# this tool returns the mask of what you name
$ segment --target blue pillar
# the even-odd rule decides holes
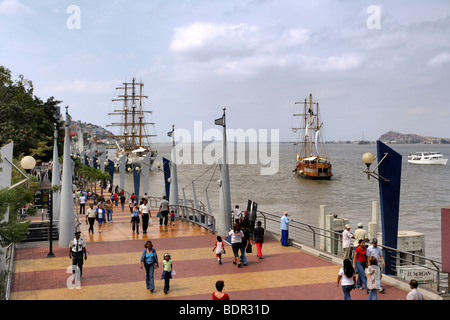
[[[114,169],[114,162],[112,160],[108,159],[108,171],[111,178],[111,185],[113,185]]]
[[[165,191],[165,195],[167,200],[169,200],[170,192],[170,183],[168,182],[168,178],[169,180],[171,174],[170,169],[170,160],[167,159],[163,157],[163,167],[164,173]]]
[[[98,167],[97,162],[98,158],[97,157],[93,157],[93,166],[96,170]]]
[[[392,248],[397,249],[399,214],[400,194],[401,176],[402,156],[398,153],[380,141],[377,141],[377,155],[379,163],[387,153],[388,154],[378,167],[378,174],[390,181],[385,181],[381,177],[379,181],[381,219],[383,238],[383,246],[387,246]],[[396,274],[395,265],[395,260],[396,252],[383,248],[383,252],[385,261],[385,274],[392,275]]]
[[[134,184],[134,193],[136,197],[136,200],[139,201],[139,197],[140,181],[140,174],[141,172],[140,167],[135,164],[133,164],[132,167],[133,178]]]

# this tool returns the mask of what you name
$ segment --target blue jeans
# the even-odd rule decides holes
[[[154,263],[148,264],[144,261],[144,267],[146,271],[146,283],[147,289],[155,289],[154,282]]]
[[[351,293],[351,291],[354,287],[354,285],[343,285],[342,288],[344,295],[344,300],[351,300],[350,291]]]
[[[378,300],[377,295],[377,289],[373,289],[369,290],[368,300]]]
[[[359,288],[366,288],[367,290],[367,280],[365,274],[365,269],[366,263],[356,261],[355,267],[358,273],[358,278],[356,283],[356,287]]]
[[[112,221],[112,213],[113,213],[112,209],[108,209],[110,210],[107,210],[107,218],[108,222]]]
[[[281,245],[283,246],[287,246],[288,244],[288,230],[281,230],[282,234],[281,241]]]
[[[247,241],[246,239],[244,244],[244,242],[242,243],[240,248],[241,254],[240,259],[244,265],[247,265],[247,261],[248,263],[245,253]]]

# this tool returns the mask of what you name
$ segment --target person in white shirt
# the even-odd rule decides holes
[[[377,246],[377,239],[373,237],[372,241],[372,245],[367,248],[366,254],[368,258],[369,263],[370,265],[370,257],[375,257],[377,261],[377,265],[379,266],[381,271],[382,271],[385,266],[385,263],[380,247]],[[384,292],[384,289],[381,284],[380,280],[378,283],[377,281],[377,289],[378,289],[380,293]]]
[[[79,215],[80,214],[85,214],[85,210],[86,196],[83,194],[82,193],[79,199],[80,207]]]
[[[407,295],[406,300],[424,300],[424,298],[421,292],[417,289],[418,287],[418,283],[415,279],[411,279],[410,283],[409,283],[411,290]]]
[[[233,223],[241,223],[242,219],[242,212],[239,208],[239,205],[237,205],[236,204],[235,209],[232,210],[231,215],[232,213]]]
[[[147,231],[149,220],[151,217],[151,215],[147,205],[147,200],[144,198],[143,198],[139,207],[139,210],[142,217],[143,224],[142,225],[144,235],[145,233],[146,235]]]
[[[73,273],[75,273],[77,277],[81,278],[82,274],[83,258],[83,253],[84,255],[84,260],[87,260],[86,247],[86,242],[80,237],[81,233],[82,232],[79,231],[75,232],[75,238],[70,242],[69,247],[69,258],[72,259]]]
[[[352,250],[351,241],[352,237],[354,240],[355,236],[350,232],[350,226],[351,225],[347,224],[345,225],[345,229],[342,234],[343,238],[343,244],[342,246],[344,255],[343,259],[351,259],[352,257]]]

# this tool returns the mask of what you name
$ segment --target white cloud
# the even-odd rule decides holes
[[[15,15],[24,13],[28,13],[32,11],[29,7],[23,4],[18,0],[5,0],[0,3],[0,14],[9,15]]]
[[[101,81],[83,80],[73,80],[69,81],[63,81],[56,84],[50,84],[51,91],[59,94],[66,93],[89,94],[106,94],[111,93],[111,89],[124,81],[118,80]]]
[[[437,66],[450,62],[450,54],[447,52],[443,52],[433,57],[433,58],[428,61],[427,65],[432,67]]]

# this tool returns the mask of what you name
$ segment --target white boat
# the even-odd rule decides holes
[[[448,159],[444,157],[441,153],[437,152],[414,152],[416,153],[411,153],[408,157],[408,163],[415,164],[436,165],[446,165]]]

